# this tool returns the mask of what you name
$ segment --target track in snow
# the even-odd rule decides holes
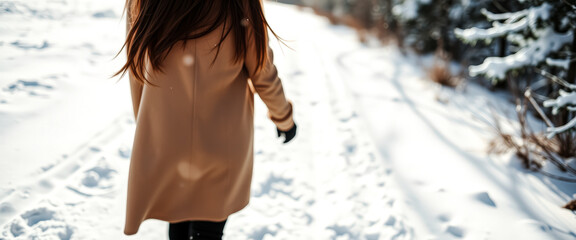
[[[385,166],[366,129],[362,127],[343,81],[332,81],[333,66],[325,62],[321,52],[316,51],[318,42],[309,38],[317,27],[323,27],[326,21],[305,13],[298,22],[311,21],[309,27],[281,26],[276,27],[282,35],[297,42],[294,51],[275,47],[279,67],[286,86],[287,94],[295,104],[296,118],[300,131],[294,142],[284,146],[274,140],[275,129],[266,117],[264,104],[257,102],[255,159],[256,163],[251,203],[248,208],[232,216],[226,229],[227,239],[263,239],[272,237],[276,239],[411,239],[412,231],[395,207],[398,200],[390,176],[394,172]],[[34,179],[24,184],[16,184],[2,196],[0,214],[0,239],[117,239],[122,237],[125,192],[128,164],[127,160],[133,127],[129,115],[124,114],[108,126],[101,126],[102,130],[75,149],[70,149],[62,158],[40,167]],[[150,220],[143,225],[139,234],[128,239],[158,239],[166,236],[166,223]],[[42,84],[29,84],[18,82],[4,91],[44,90],[59,91]],[[294,8],[287,8],[288,18],[300,15]],[[284,10],[274,4],[268,9],[279,13]],[[96,235],[93,229],[110,229]],[[104,52],[113,52],[104,47],[93,45]]]
[[[418,59],[404,56],[394,47],[372,48],[358,44],[354,31],[345,27],[331,26],[326,20],[288,6],[268,2],[266,9],[270,23],[294,50],[283,48],[273,42],[277,64],[288,96],[294,103],[299,133],[292,143],[284,145],[275,139],[275,127],[267,118],[264,104],[257,100],[255,124],[255,168],[250,206],[231,216],[225,230],[225,239],[367,239],[435,239],[490,238],[493,225],[474,228],[479,221],[469,216],[483,215],[505,217],[513,229],[519,229],[535,236],[574,236],[573,232],[561,225],[546,222],[537,215],[521,215],[527,220],[518,222],[515,213],[501,207],[519,203],[498,190],[507,188],[496,179],[504,179],[493,162],[485,166],[480,164],[478,143],[485,141],[486,126],[470,120],[470,112],[481,118],[488,116],[484,99],[471,99],[479,104],[458,106],[458,94],[438,92],[436,87],[423,81],[422,64]],[[128,91],[125,84],[116,86],[124,92],[109,94],[114,99],[123,99],[108,117],[115,120],[107,124],[95,121],[89,125],[96,134],[67,147],[62,158],[39,162],[44,164],[29,166],[38,169],[28,181],[15,183],[0,191],[0,239],[149,239],[167,239],[167,223],[154,220],[145,222],[136,236],[127,237],[122,234],[130,148],[135,124],[131,121]],[[34,102],[39,98],[56,99],[72,92],[89,92],[90,88],[69,80],[79,74],[46,73],[42,77],[19,80],[20,71],[9,72],[14,81],[5,82],[0,99],[5,115],[22,113],[10,110],[11,103],[26,102],[28,109],[39,109],[54,102]],[[104,43],[88,39],[82,44],[51,40],[35,42],[27,38],[9,45],[0,38],[0,48],[9,46],[15,60],[11,63],[24,69],[28,54],[58,61],[61,57],[49,51],[54,46],[73,51],[74,59],[90,58],[90,65],[81,65],[80,70],[105,79],[107,74],[95,75],[94,65],[111,72],[118,67],[92,63],[92,57],[112,56],[119,45],[117,40]],[[47,8],[42,12],[30,5],[0,3],[15,9],[12,14],[40,13],[50,17],[50,21],[62,24],[64,32],[71,31],[64,22],[87,15],[81,20],[96,26],[102,25],[102,19],[117,20],[117,34],[110,39],[122,39],[124,26],[119,19],[121,8],[114,0],[104,1],[99,10],[91,10],[94,0],[63,0],[70,9]],[[454,171],[432,172],[436,163],[464,170],[463,174],[454,176]],[[35,120],[10,123],[22,130]],[[467,185],[463,187],[453,184],[454,179],[466,180]],[[436,103],[438,97],[452,101],[453,105]],[[507,174],[517,174],[515,181],[525,181],[524,176],[510,170]],[[44,157],[42,148],[37,154],[27,152],[26,156]],[[469,179],[490,179],[475,184]],[[486,187],[485,182],[500,184],[496,187]],[[537,235],[547,230],[557,235]],[[75,113],[61,110],[67,117]],[[467,141],[457,143],[458,135]],[[92,102],[88,109],[102,103]],[[101,35],[111,34],[107,28]],[[485,176],[494,173],[498,176]]]

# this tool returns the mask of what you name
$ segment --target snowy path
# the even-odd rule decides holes
[[[288,95],[294,103],[299,132],[294,142],[284,145],[275,139],[275,128],[266,117],[265,105],[258,101],[256,106],[255,167],[250,206],[231,217],[225,231],[225,239],[509,239],[573,239],[576,235],[576,216],[557,207],[574,193],[575,185],[557,184],[554,190],[543,185],[547,181],[507,165],[514,164],[502,159],[485,157],[485,143],[491,136],[486,125],[474,119],[487,116],[487,92],[470,85],[466,94],[440,88],[424,80],[423,62],[417,58],[403,55],[394,47],[366,47],[357,43],[354,32],[348,28],[330,26],[326,20],[284,5],[268,3],[267,14],[272,26],[294,50],[273,44],[277,64]],[[0,20],[14,22],[11,26],[0,25],[0,51],[10,56],[0,58],[0,155],[0,239],[167,239],[167,223],[153,220],[145,222],[136,236],[126,237],[122,234],[129,153],[134,130],[126,81],[114,84],[112,80],[104,80],[118,65],[118,61],[108,62],[122,40],[123,24],[119,19],[123,3],[110,0],[95,2],[87,0],[68,0],[61,3],[0,2]],[[38,61],[34,72],[28,72],[29,58]],[[22,19],[32,21],[37,25],[26,25]]]

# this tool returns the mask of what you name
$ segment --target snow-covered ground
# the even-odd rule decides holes
[[[250,206],[230,218],[225,230],[225,239],[541,239],[576,239],[576,214],[559,207],[571,199],[576,190],[576,184],[557,182],[523,170],[512,156],[489,156],[485,147],[494,134],[487,122],[492,117],[488,106],[498,106],[504,116],[513,108],[508,103],[477,86],[468,85],[457,91],[440,87],[428,81],[424,69],[430,60],[402,54],[395,46],[366,46],[357,42],[354,31],[342,26],[331,26],[326,20],[294,7],[266,2],[267,15],[271,24],[293,50],[273,42],[277,64],[288,95],[294,103],[299,132],[295,141],[283,146],[275,137],[275,127],[266,117],[265,105],[258,101],[256,106],[255,169]],[[108,78],[122,63],[122,57],[112,61],[124,38],[124,24],[121,20],[123,1],[109,0],[24,0],[18,1],[0,1],[0,239],[167,239],[167,223],[154,220],[145,221],[137,235],[128,237],[122,234],[125,204],[127,172],[134,127],[127,81]]]

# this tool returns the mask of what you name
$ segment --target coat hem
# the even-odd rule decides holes
[[[138,233],[140,226],[144,221],[152,219],[157,220],[164,221],[170,223],[174,223],[186,221],[209,221],[220,222],[225,220],[229,218],[229,216],[240,211],[246,207],[249,203],[249,200],[247,203],[242,205],[240,208],[233,210],[225,217],[221,218],[199,217],[194,217],[179,219],[170,219],[158,217],[149,216],[141,220],[137,227],[136,226],[136,230],[132,232],[127,230],[125,227],[124,231],[124,235],[130,236]]]

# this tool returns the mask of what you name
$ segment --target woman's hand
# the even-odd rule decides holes
[[[283,131],[277,128],[277,133],[278,137],[281,137],[283,134],[285,137],[284,143],[288,143],[290,141],[295,137],[297,128],[296,124],[294,124],[294,125],[291,129],[287,131]]]

